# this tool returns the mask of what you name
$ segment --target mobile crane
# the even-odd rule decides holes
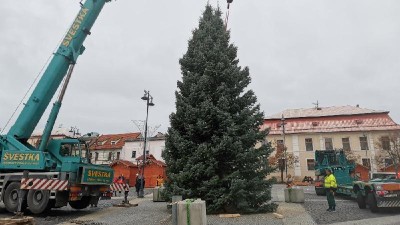
[[[336,193],[356,199],[358,205],[360,209],[364,209],[368,206],[372,213],[378,212],[381,208],[389,208],[400,207],[400,181],[396,175],[397,174],[387,174],[380,178],[377,178],[366,181],[362,181],[357,178],[355,172],[355,166],[354,162],[349,162],[346,158],[345,152],[342,150],[315,150],[315,176],[325,176],[325,169],[330,168],[336,178],[338,187]],[[317,195],[323,195],[324,191],[323,184],[315,185],[315,188]]]
[[[62,103],[63,98],[76,61],[85,49],[83,42],[90,33],[91,28],[105,4],[112,0],[86,0],[85,3],[80,3],[81,7],[79,12],[32,93],[15,122],[6,135],[0,135],[0,198],[9,212],[13,212],[28,208],[34,214],[42,213],[49,209],[69,205],[73,208],[80,209],[86,208],[90,203],[96,203],[101,195],[109,190],[113,177],[113,172],[111,168],[91,164],[87,148],[77,139],[70,139],[50,140],[50,136]],[[62,82],[62,86],[57,100],[53,105],[43,133],[40,145],[36,148],[29,144],[28,140]]]

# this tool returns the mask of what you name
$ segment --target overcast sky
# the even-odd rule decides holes
[[[360,107],[378,110],[388,110],[395,121],[400,122],[399,86],[400,82],[400,0],[377,0],[234,0],[231,9],[229,25],[231,32],[231,41],[239,48],[238,55],[241,66],[249,66],[252,79],[250,88],[254,90],[266,116],[291,108],[310,108],[317,99],[322,107],[360,104]],[[103,134],[139,131],[131,120],[144,120],[146,104],[140,99],[144,89],[150,90],[156,106],[150,108],[149,126],[161,125],[159,131],[165,132],[169,125],[169,114],[175,110],[175,99],[176,81],[182,78],[178,61],[187,50],[187,42],[205,7],[207,0],[141,0],[119,0],[106,4],[85,43],[86,51],[78,60],[56,124],[66,127],[77,126],[82,133],[96,131]],[[53,52],[79,11],[79,0],[2,0],[0,6],[0,129],[4,126],[34,79]],[[43,128],[48,115],[46,114],[37,128]],[[219,4],[226,12],[226,0],[220,0]],[[210,4],[217,6],[218,0],[209,0]]]

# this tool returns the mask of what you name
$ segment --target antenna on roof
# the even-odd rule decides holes
[[[315,104],[315,109],[317,110],[321,110],[321,108],[319,106],[319,102],[318,99],[316,103],[312,103],[314,106]]]

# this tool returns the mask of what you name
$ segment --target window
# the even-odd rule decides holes
[[[393,160],[389,158],[386,158],[384,162],[385,162],[385,167],[387,167],[391,165],[393,165]]]
[[[363,166],[369,168],[367,169],[371,169],[370,159],[368,158],[363,158],[362,160],[362,164]]]
[[[83,157],[82,155],[82,151],[80,147],[81,147],[80,144],[62,144],[59,152],[61,156],[81,157]]]
[[[117,152],[117,154],[116,159],[119,160],[120,158],[120,152]]]
[[[99,154],[98,152],[95,152],[95,160],[98,160]]]
[[[350,143],[350,142],[349,138],[342,138],[343,151],[344,150],[351,150]]]
[[[314,159],[307,159],[307,167],[309,171],[311,170],[315,170],[314,169],[315,164]]]
[[[382,149],[385,150],[390,150],[390,144],[389,137],[387,136],[383,136],[382,138],[381,136],[381,141]]]
[[[111,141],[111,145],[115,145],[116,143],[116,141]]]
[[[277,140],[276,143],[277,144],[276,147],[277,152],[281,152],[284,151],[284,144],[283,140]]]
[[[108,160],[110,161],[112,158],[112,152],[109,152],[108,155]]]
[[[132,158],[136,158],[136,151],[132,151]]]
[[[98,140],[97,145],[101,146],[99,145],[102,145],[102,143],[103,142],[99,141]]]
[[[325,138],[325,149],[328,150],[333,150],[333,147],[332,138]]]
[[[366,136],[362,136],[364,137],[359,137],[361,150],[369,150],[367,138]]]
[[[90,153],[89,156],[90,159],[92,159],[93,155],[93,153]]]
[[[312,138],[307,138],[305,139],[306,151],[313,151],[313,145]]]

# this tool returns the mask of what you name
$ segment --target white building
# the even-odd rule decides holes
[[[91,142],[90,147],[91,162],[95,164],[108,165],[115,160],[122,159],[121,154],[122,156],[122,150],[125,146],[126,140],[133,140],[137,138],[141,133],[126,133],[124,134],[112,134],[102,135],[96,139]]]
[[[73,129],[71,127],[71,129],[60,127],[58,128],[54,128],[51,133],[50,139],[58,139],[73,138],[77,138],[81,137],[81,134],[79,132],[79,130]],[[42,138],[43,130],[44,129],[39,129],[41,130],[35,130],[32,134],[30,138],[28,139],[28,143],[35,147],[39,147]]]
[[[144,145],[144,139],[141,135],[137,138],[131,139],[126,139],[125,144],[122,149],[121,158],[122,160],[126,160],[131,162],[136,163],[136,159],[142,156],[143,155]],[[161,133],[159,133],[155,136],[147,139],[146,150],[146,155],[153,155],[157,161],[158,160],[164,162],[163,158],[161,156],[162,153],[165,148],[165,135]]]

